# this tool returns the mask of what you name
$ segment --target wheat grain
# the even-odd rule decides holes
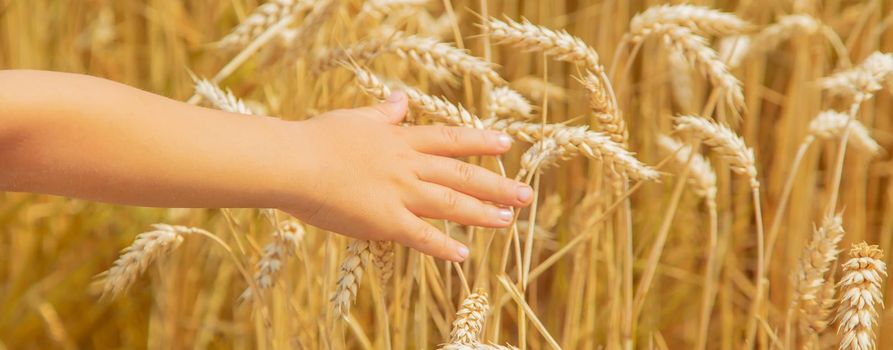
[[[875,245],[870,245],[863,242],[853,245],[849,253],[851,258],[843,265],[844,275],[839,284],[841,295],[837,317],[840,323],[838,332],[843,334],[839,349],[868,350],[876,349],[874,328],[877,322],[877,308],[883,308],[882,285],[886,274],[886,263],[882,260],[884,252]]]
[[[296,221],[289,220],[282,222],[273,234],[272,241],[264,247],[263,254],[256,266],[256,271],[254,276],[258,289],[262,291],[273,287],[277,282],[281,268],[286,264],[288,258],[295,255],[295,249],[302,240],[305,233],[303,226]],[[253,297],[251,288],[246,288],[238,299],[243,302],[249,300]]]
[[[829,275],[833,262],[836,261],[839,253],[838,244],[842,240],[844,233],[841,216],[837,214],[823,218],[821,227],[815,230],[811,239],[804,248],[793,275],[795,287],[792,302],[799,316],[801,333],[805,335],[817,335],[827,327],[834,302],[833,296],[835,291],[833,279]]]
[[[490,18],[485,24],[490,36],[497,44],[509,44],[530,51],[538,50],[561,61],[571,62],[582,65],[586,68],[597,72],[602,69],[599,63],[599,57],[595,50],[585,44],[581,39],[571,35],[564,31],[556,31],[540,26],[534,25],[525,19],[520,23],[507,18],[505,22],[494,18]]]
[[[532,112],[533,108],[527,100],[519,93],[506,86],[501,86],[493,89],[490,93],[488,104],[488,110],[491,115],[491,118],[496,117],[504,118],[509,117],[524,120],[532,118]]]
[[[750,23],[733,14],[705,7],[685,4],[679,5],[667,5],[653,6],[633,17],[630,22],[630,31],[634,35],[641,35],[651,30],[656,26],[669,25],[682,26],[702,35],[715,35],[719,36],[739,34],[749,31],[752,27]]]
[[[692,136],[701,140],[724,158],[730,162],[731,169],[737,173],[746,175],[750,181],[752,187],[758,186],[756,166],[752,149],[748,148],[742,138],[737,135],[726,126],[717,124],[700,117],[694,116],[681,116],[674,118],[675,130],[680,133]]]
[[[373,265],[375,265],[379,275],[379,285],[386,290],[389,282],[394,272],[395,248],[394,243],[390,241],[371,241],[369,245],[369,249]]]
[[[609,93],[598,76],[591,72],[586,72],[581,81],[589,96],[589,104],[593,114],[598,123],[593,127],[595,131],[603,132],[611,137],[612,141],[622,145],[626,144],[628,137],[628,131],[626,127],[625,122],[617,107],[610,97]]]
[[[244,46],[267,29],[280,20],[289,16],[294,16],[303,11],[311,8],[313,5],[309,0],[271,0],[259,6],[238,25],[234,28],[232,32],[220,40],[217,44],[220,49],[233,49],[240,48]]]
[[[639,44],[649,37],[660,37],[667,46],[678,51],[712,83],[716,88],[721,89],[725,100],[729,105],[737,110],[744,110],[744,98],[740,81],[730,73],[727,66],[719,59],[717,53],[708,44],[705,38],[684,27],[673,25],[657,25],[642,33],[630,32],[632,43]]]
[[[610,139],[607,135],[589,130],[585,126],[571,127],[559,124],[539,124],[505,120],[496,120],[485,126],[494,130],[499,130],[524,141],[534,143],[541,139],[550,137],[554,138],[559,147],[564,149],[562,156],[569,157],[581,153],[590,158],[602,161],[612,170],[635,180],[656,180],[661,175],[635,158],[633,154],[620,145]]]
[[[114,298],[125,292],[136,279],[156,260],[165,256],[178,247],[183,241],[183,236],[197,232],[202,229],[162,223],[150,225],[154,230],[139,234],[131,245],[123,250],[121,254],[110,269],[100,274],[97,281],[102,285],[102,298]]]
[[[693,156],[691,147],[683,144],[666,135],[658,135],[658,145],[667,153],[675,155],[671,158],[671,162],[677,169],[681,169],[688,164],[690,170],[688,180],[689,185],[693,187],[695,194],[704,199],[708,204],[715,203],[716,194],[717,190],[716,185],[716,175],[708,159],[696,152]],[[689,157],[693,157],[690,164],[688,162]]]
[[[449,342],[455,344],[472,344],[479,343],[481,337],[486,316],[489,309],[489,303],[486,291],[479,289],[468,295],[463,301],[452,324]]]
[[[880,154],[882,149],[878,143],[871,137],[868,131],[862,123],[855,119],[850,121],[849,115],[832,110],[827,110],[819,113],[809,124],[809,135],[822,139],[839,139],[842,135],[849,121],[849,135],[848,142],[856,148],[873,156]]]
[[[349,313],[350,308],[357,296],[359,286],[362,280],[363,274],[370,255],[369,241],[359,240],[355,240],[348,245],[347,250],[347,256],[342,260],[339,271],[335,291],[330,300],[332,304],[335,316],[346,318]]]
[[[566,149],[560,148],[556,140],[550,137],[546,137],[538,140],[521,156],[521,168],[516,178],[522,179],[529,174],[535,172],[540,172],[551,167],[556,166],[559,161],[568,159],[572,156],[566,153]]]

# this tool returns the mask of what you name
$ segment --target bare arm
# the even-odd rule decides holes
[[[192,106],[103,79],[73,74],[33,71],[0,71],[0,190],[45,193],[116,203],[165,207],[278,207],[312,224],[357,238],[394,240],[444,259],[462,260],[468,251],[417,217],[421,216],[483,226],[506,227],[506,210],[490,204],[523,206],[530,202],[530,188],[482,169],[444,156],[501,154],[510,148],[503,135],[491,132],[432,126],[404,128],[395,125],[405,114],[406,102],[401,100],[372,107],[335,111],[302,123],[252,117]]]

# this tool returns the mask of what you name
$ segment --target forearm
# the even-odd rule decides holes
[[[269,118],[250,117],[192,106],[106,80],[71,74],[28,71],[7,71],[0,74],[0,189],[5,190],[54,194],[115,203],[167,207],[270,207],[282,205],[290,194],[283,191],[295,180],[290,161],[301,157],[290,153],[299,148],[291,144],[301,136],[288,134],[298,124]]]

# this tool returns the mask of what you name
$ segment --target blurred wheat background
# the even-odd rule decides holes
[[[273,349],[430,349],[449,342],[468,292],[480,287],[489,296],[481,331],[472,335],[481,342],[537,349],[642,348],[646,349],[837,348],[848,332],[838,332],[838,301],[853,284],[832,287],[857,265],[845,265],[852,244],[864,241],[889,253],[893,247],[893,189],[889,149],[893,149],[893,101],[886,86],[870,87],[855,117],[883,150],[874,155],[855,145],[848,147],[838,192],[834,172],[840,150],[838,137],[820,137],[802,154],[785,211],[779,210],[786,182],[811,122],[823,110],[849,111],[847,98],[822,90],[822,78],[858,65],[875,51],[888,52],[893,44],[893,1],[761,0],[687,2],[733,14],[752,24],[738,34],[702,33],[744,88],[743,109],[710,97],[714,86],[660,38],[644,40],[641,45],[620,46],[635,14],[668,1],[575,0],[337,1],[298,45],[294,40],[317,9],[330,1],[318,0],[293,16],[294,20],[228,75],[213,81],[243,100],[249,112],[300,121],[331,109],[361,106],[375,102],[355,82],[354,72],[339,65],[318,73],[319,58],[358,43],[393,38],[395,29],[457,46],[496,64],[498,74],[535,106],[531,123],[566,123],[606,130],[593,110],[580,67],[483,36],[488,18],[523,21],[572,34],[597,51],[617,95],[617,111],[606,112],[625,121],[629,148],[640,161],[661,171],[660,181],[620,182],[597,160],[577,156],[534,177],[539,194],[535,216],[522,210],[516,230],[484,230],[445,224],[440,225],[471,247],[472,257],[459,267],[397,247],[389,280],[369,262],[350,311],[342,319],[330,299],[336,288],[349,239],[310,227],[283,256],[278,282],[256,301],[238,302],[249,283],[239,269],[253,270],[285,214],[266,215],[255,209],[164,209],[125,207],[40,195],[0,192],[0,349],[101,348],[202,349],[206,348]],[[245,45],[221,50],[219,41],[263,2],[255,0],[0,0],[0,69],[53,69],[105,77],[185,102],[194,95],[194,76],[212,79]],[[682,175],[660,143],[660,135],[684,136],[674,132],[674,115],[700,115],[713,104],[716,111],[702,117],[730,127],[754,150],[761,206],[755,206],[748,180],[728,170],[730,161],[701,148],[716,170],[715,221],[699,193],[674,191]],[[94,276],[111,267],[122,249],[157,222],[199,228],[218,236],[235,254],[202,237],[188,234],[179,247],[157,260],[124,294],[102,300]],[[485,117],[492,85],[470,75],[443,78],[437,69],[418,69],[412,58],[386,53],[369,61],[350,56],[353,65],[466,106],[472,112]],[[835,303],[814,326],[805,319],[797,269],[817,265],[808,254],[832,254],[817,277],[832,289],[829,303]],[[878,305],[876,317],[879,350],[893,347],[891,313]],[[827,208],[842,217],[842,242],[816,248],[813,232],[834,232]],[[510,254],[526,249],[528,228],[536,234],[528,256],[535,274],[518,274],[520,255],[500,266],[505,248]],[[521,142],[503,158],[508,176],[516,174],[528,144]],[[777,219],[777,242],[758,240],[754,210],[760,210],[767,233]],[[738,63],[733,47],[774,34],[775,43],[748,47]],[[760,244],[766,249],[765,284],[757,287]],[[770,32],[783,18],[799,18],[810,23]],[[704,269],[712,248],[717,260],[715,277]],[[625,206],[611,208],[627,189],[633,191]],[[887,261],[869,247],[853,253]],[[495,159],[470,159],[497,170]],[[879,299],[893,295],[880,280]],[[512,288],[521,289],[521,300],[512,297]],[[582,234],[588,237],[561,251]]]

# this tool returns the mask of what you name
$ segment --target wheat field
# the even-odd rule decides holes
[[[465,159],[532,185],[537,195],[532,207],[516,211],[512,227],[497,230],[431,221],[470,248],[471,256],[462,264],[443,262],[390,242],[353,240],[306,225],[277,210],[246,208],[137,208],[34,194],[0,192],[0,349],[514,349],[893,349],[893,315],[887,309],[886,261],[893,246],[893,118],[893,1],[877,0],[618,1],[358,0],[0,0],[0,69],[30,68],[84,73],[118,81],[179,100],[238,113],[300,121],[332,109],[366,106],[402,89],[410,100],[412,124],[442,124],[505,131],[517,141],[506,156]]]

